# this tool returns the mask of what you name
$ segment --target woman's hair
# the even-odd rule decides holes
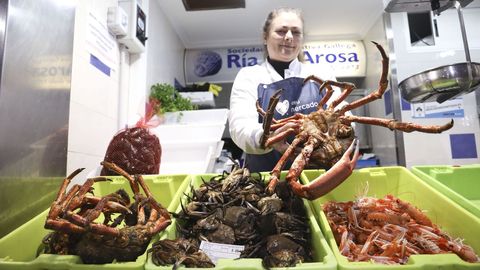
[[[302,22],[303,28],[304,26],[304,22],[303,13],[301,9],[295,8],[285,7],[281,7],[273,10],[269,13],[267,17],[263,26],[263,38],[265,41],[271,29],[271,25],[273,20],[279,15],[282,13],[293,13],[297,15]],[[303,62],[304,60],[304,54],[303,50],[300,50],[299,54],[297,57],[299,61]],[[265,59],[268,55],[268,52],[266,42],[264,45],[264,53]]]

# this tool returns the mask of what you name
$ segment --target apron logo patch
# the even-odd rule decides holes
[[[284,102],[279,102],[276,107],[277,108],[275,108],[278,113],[283,116],[283,114],[284,116],[286,112],[287,113],[289,106],[289,101],[287,100],[282,101]]]

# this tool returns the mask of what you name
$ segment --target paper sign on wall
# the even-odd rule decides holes
[[[89,61],[96,67],[106,74],[104,70],[109,69],[116,68],[118,64],[119,60],[119,53],[118,48],[115,37],[110,34],[107,27],[106,23],[102,21],[100,16],[95,15],[92,11],[88,13],[87,22],[85,44],[85,49],[89,52],[91,60],[92,54],[97,61]],[[95,63],[101,64],[101,68],[97,65]]]
[[[264,61],[264,52],[262,46],[250,46],[248,47],[214,48],[210,49],[195,49],[187,50],[185,56],[185,63],[186,79],[187,83],[206,82],[215,82],[220,83],[233,81],[236,75],[241,68],[258,64]],[[303,49],[306,64],[315,64],[329,65],[334,71],[336,77],[365,77],[366,58],[364,46],[362,41],[327,41],[323,42],[310,42],[305,44]]]

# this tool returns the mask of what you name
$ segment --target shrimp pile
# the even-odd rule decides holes
[[[387,195],[383,198],[379,199],[371,197],[365,197],[359,198],[354,201],[342,202],[328,202],[323,206],[323,210],[331,227],[341,254],[347,257],[349,261],[372,261],[385,264],[405,264],[408,260],[409,256],[415,254],[429,254],[454,253],[466,262],[480,262],[479,258],[471,247],[462,243],[462,240],[454,239],[441,230],[419,209],[414,206],[391,195]]]

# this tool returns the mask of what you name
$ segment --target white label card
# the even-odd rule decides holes
[[[241,253],[244,249],[244,245],[234,245],[201,241],[200,250],[206,253],[216,266],[218,260],[223,258],[232,259],[239,258]]]

